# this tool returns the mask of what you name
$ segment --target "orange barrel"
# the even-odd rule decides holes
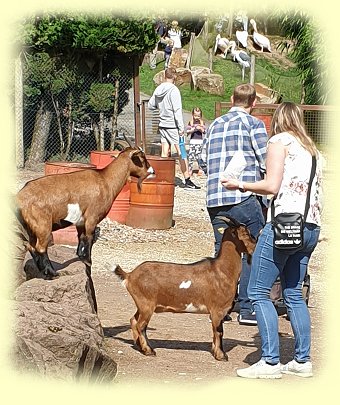
[[[91,151],[90,154],[90,162],[95,165],[97,169],[101,169],[105,167],[112,162],[112,160],[118,156],[120,152],[116,150],[112,151]]]
[[[130,186],[128,182],[122,187],[122,189],[114,201],[107,216],[109,218],[114,221],[117,221],[118,223],[125,224],[130,204]],[[97,169],[101,169],[105,167],[109,164],[119,155],[120,151],[115,150],[113,151],[90,151],[90,162],[95,165]]]
[[[92,164],[81,163],[75,162],[45,162],[45,175],[56,174],[67,173],[88,169],[96,169],[96,166]]]
[[[265,125],[267,133],[269,133],[271,124],[272,116],[271,114],[254,114],[252,115],[263,121]]]
[[[83,170],[90,169],[94,169],[97,167],[92,164],[79,163],[75,162],[45,162],[45,175],[57,174],[68,173]],[[73,225],[69,226],[69,227],[52,232],[53,240],[54,244],[65,244],[75,246],[78,244],[78,240],[76,227]]]
[[[174,193],[175,187],[175,158],[164,158],[157,156],[146,156],[149,162],[156,172],[156,178],[144,180],[142,184],[142,189],[141,193],[138,192],[136,179],[132,179],[130,186],[130,206],[125,224],[135,228],[154,229],[167,229],[171,227],[173,222]]]

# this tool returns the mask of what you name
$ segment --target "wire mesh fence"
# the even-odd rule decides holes
[[[325,147],[329,146],[332,140],[331,138],[335,131],[335,118],[336,110],[333,106],[305,105],[300,105],[304,112],[304,116],[306,127],[308,132],[321,150],[325,152]],[[147,100],[143,100],[141,109],[142,125],[142,145],[146,152],[153,155],[160,153],[160,137],[158,127],[159,116],[157,111],[150,111],[147,106]],[[274,112],[279,104],[257,104],[251,113],[264,121],[268,134],[270,128],[271,120]],[[224,114],[231,108],[231,102],[215,102],[215,118]],[[330,161],[328,165],[330,169],[334,164]]]
[[[335,126],[334,126],[336,110],[332,106],[312,105],[300,105],[304,112],[304,118],[306,127],[309,134],[318,145],[322,147],[328,145],[330,141],[331,134],[335,132]],[[279,104],[256,104],[256,105],[252,112],[253,115],[258,117],[263,120],[266,125],[267,131],[269,131],[272,116]],[[225,114],[231,107],[231,103],[227,102],[215,102],[215,117]]]
[[[15,107],[17,126],[16,158],[18,167],[27,166],[33,167],[37,164],[50,160],[76,161],[87,162],[91,150],[121,149],[127,145],[126,138],[135,139],[134,89],[133,82],[134,78],[133,61],[128,58],[114,58],[101,55],[86,55],[71,60],[63,57],[38,56],[24,55],[19,63],[15,75],[16,90]]]

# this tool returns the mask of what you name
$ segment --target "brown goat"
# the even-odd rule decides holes
[[[78,237],[77,255],[88,266],[92,265],[91,254],[95,229],[98,223],[105,218],[113,202],[125,184],[129,176],[137,177],[139,190],[144,179],[154,175],[154,171],[147,160],[145,155],[140,149],[128,148],[119,154],[119,156],[103,169],[88,170],[45,176],[29,182],[16,195],[17,217],[29,236],[27,247],[44,278],[49,279],[57,275],[48,257],[47,249],[51,232],[75,224],[77,229]]]
[[[154,312],[195,313],[209,313],[212,322],[213,336],[212,352],[215,359],[222,360],[228,358],[223,350],[222,340],[223,334],[223,318],[232,308],[241,269],[241,253],[252,255],[256,242],[252,237],[245,225],[241,224],[230,218],[221,217],[228,225],[224,232],[219,253],[216,258],[207,258],[191,264],[181,264],[151,261],[142,263],[129,273],[124,272],[118,265],[113,272],[120,278],[135,302],[137,311],[130,321],[134,341],[138,346],[141,352],[146,355],[155,355],[155,351],[149,345],[146,333],[146,329],[151,317]]]

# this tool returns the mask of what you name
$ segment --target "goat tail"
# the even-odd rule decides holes
[[[119,278],[124,281],[127,277],[128,273],[127,273],[118,265],[114,265],[113,270],[114,274]]]

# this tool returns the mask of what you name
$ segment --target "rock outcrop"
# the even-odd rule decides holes
[[[96,313],[90,279],[85,271],[83,263],[70,259],[58,270],[59,278],[49,281],[38,278],[34,278],[22,283],[14,292],[14,308],[15,322],[13,330],[15,337],[12,353],[13,362],[17,370],[23,372],[34,372],[47,377],[68,380],[84,380],[99,382],[112,382],[117,372],[117,364],[105,351],[103,346],[104,334],[100,321]],[[30,259],[25,263],[26,271],[32,273],[34,262]],[[63,248],[55,246],[49,257],[53,258],[53,253]]]

